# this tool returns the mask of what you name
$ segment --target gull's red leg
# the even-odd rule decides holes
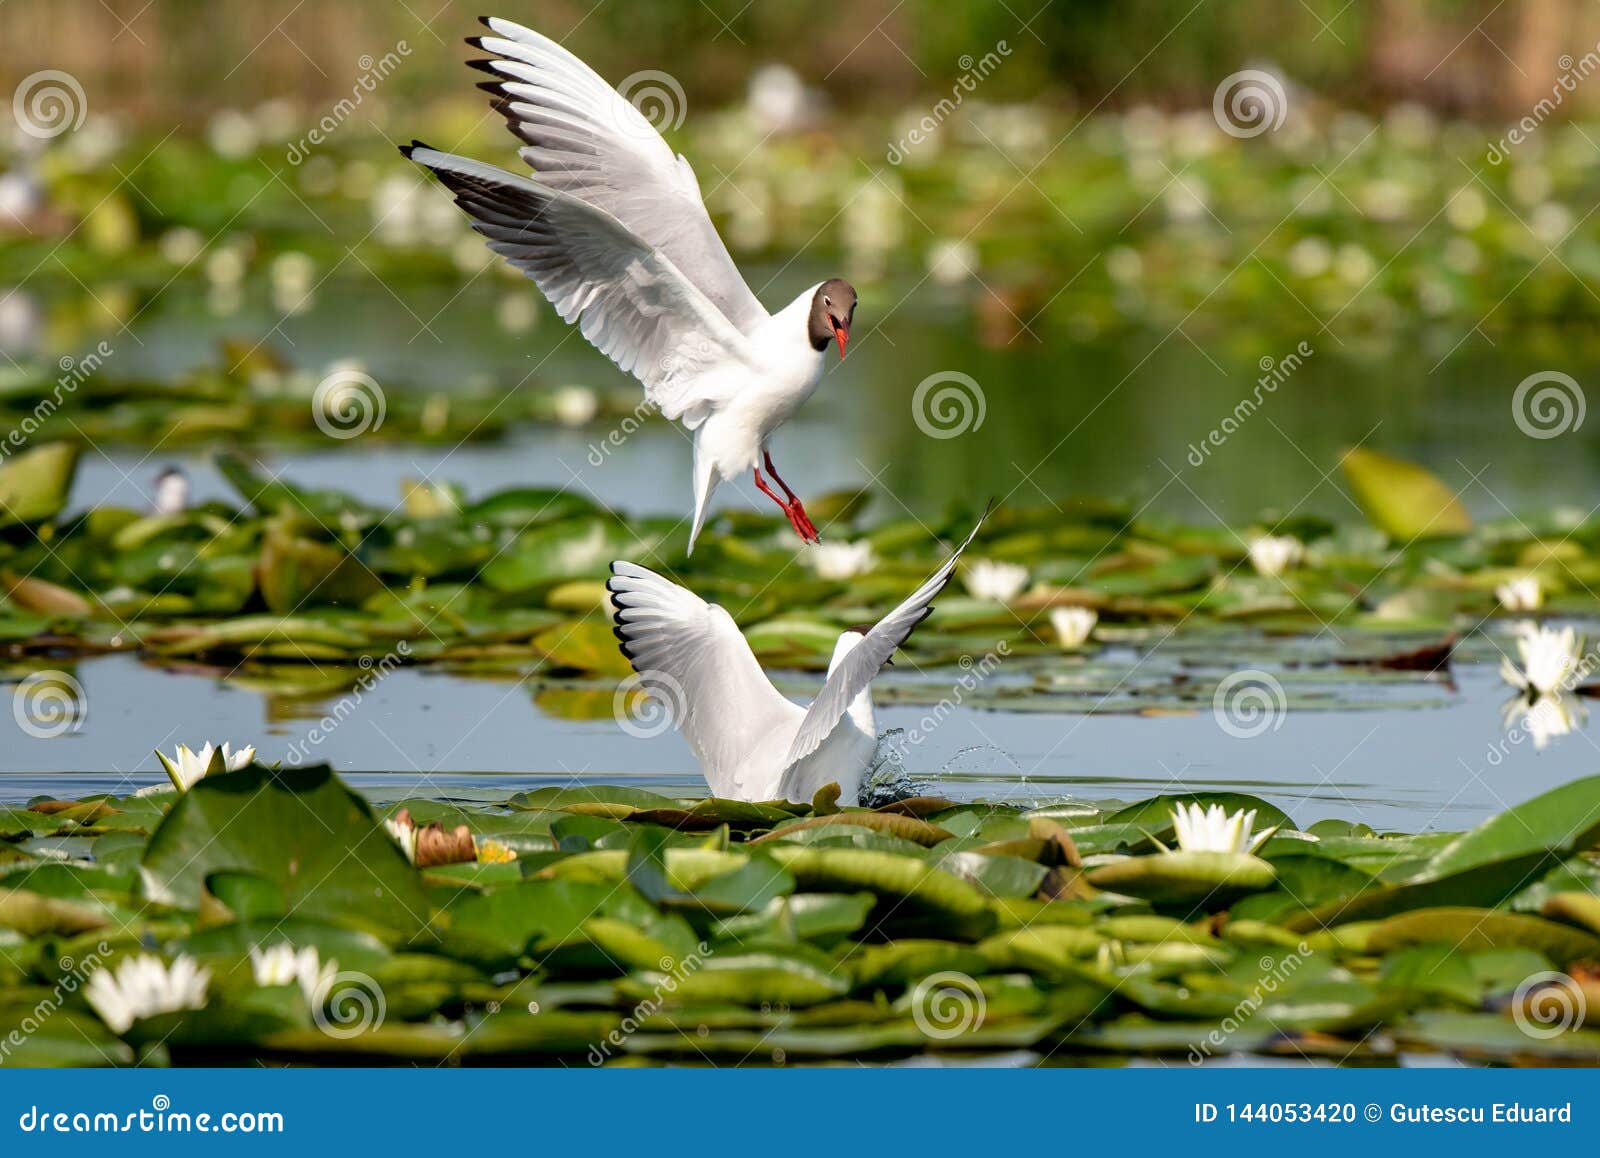
[[[803,512],[797,515],[796,506],[786,501],[768,487],[758,467],[754,472],[755,482],[758,488],[780,506],[796,532],[804,542],[810,543],[815,532],[802,525]]]
[[[803,504],[778,473],[768,451],[763,451],[763,458],[767,470],[788,498],[789,504],[798,515],[800,522],[796,529],[802,532],[802,537],[809,535],[810,540],[820,542],[820,535],[804,509]]]

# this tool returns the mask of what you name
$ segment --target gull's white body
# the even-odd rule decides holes
[[[877,729],[869,687],[880,669],[932,608],[931,603],[952,576],[959,556],[978,529],[929,580],[865,634],[849,631],[838,638],[821,693],[805,708],[782,697],[763,672],[730,614],[648,569],[624,561],[613,562],[610,582],[616,633],[645,690],[663,702],[695,754],[714,795],[752,801],[782,799],[805,802],[829,782],[839,784],[842,803],[854,804],[877,751]]]
[[[720,708],[730,716],[763,722],[750,749],[730,762],[722,757],[728,751],[717,743],[703,744],[690,740],[713,795],[754,801],[787,798],[807,802],[825,783],[839,783],[843,803],[856,803],[861,783],[873,763],[878,748],[878,734],[870,691],[863,691],[854,698],[846,715],[815,752],[791,767],[787,759],[807,714],[804,708],[778,695],[776,701],[762,692],[760,685],[749,684]],[[842,659],[864,639],[856,632],[841,633],[827,671],[831,678]],[[726,617],[726,612],[713,605],[713,610]]]
[[[693,394],[704,400],[703,421],[684,421],[694,432],[694,488],[695,512],[691,543],[698,536],[712,492],[719,483],[757,467],[770,435],[796,413],[818,387],[825,365],[825,351],[815,350],[807,339],[806,318],[817,287],[813,285],[777,314],[769,316],[748,337],[758,363],[753,371],[745,366],[733,366],[725,378],[697,383]]]
[[[474,160],[415,145],[405,152],[439,176],[495,250],[532,278],[565,320],[577,323],[588,340],[643,384],[648,400],[694,433],[694,541],[703,525],[709,498],[718,483],[757,466],[773,431],[795,413],[816,388],[824,368],[824,352],[813,347],[806,324],[816,285],[775,315],[767,312],[741,277],[706,211],[694,172],[682,155],[675,155],[643,115],[580,60],[541,34],[505,20],[487,19],[492,35],[475,41],[493,58],[474,64],[496,79],[489,87],[514,133],[527,143],[520,153],[536,174],[532,180]]]

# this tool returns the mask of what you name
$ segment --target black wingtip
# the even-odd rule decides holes
[[[413,139],[413,141],[408,145],[399,146],[399,150],[402,155],[408,159],[412,159],[414,151],[418,149],[431,149],[427,144],[417,139]]]
[[[494,68],[495,60],[486,58],[475,58],[465,62],[467,67],[499,77],[501,74]]]
[[[477,18],[480,23],[486,27],[492,28],[492,17],[484,15],[477,16]]]
[[[482,42],[484,37],[478,36],[472,36],[464,38],[464,43],[473,48],[479,51],[487,51]]]

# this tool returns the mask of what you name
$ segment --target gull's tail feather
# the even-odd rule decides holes
[[[695,506],[692,530],[689,540],[688,553],[692,555],[695,544],[705,522],[710,498],[720,480],[712,457],[702,445],[701,431],[697,429],[694,441],[693,485]]]

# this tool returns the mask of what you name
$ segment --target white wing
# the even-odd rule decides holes
[[[663,703],[693,750],[714,793],[741,797],[741,781],[751,779],[746,773],[757,772],[752,755],[776,736],[792,735],[803,715],[802,709],[782,696],[768,680],[729,613],[643,567],[617,560],[607,584],[613,606],[614,630],[644,689]]]
[[[932,610],[932,603],[951,578],[962,553],[974,539],[983,522],[983,517],[953,555],[919,588],[871,629],[859,644],[847,654],[826,680],[822,690],[810,706],[790,748],[785,763],[789,769],[817,750],[842,721],[849,706],[861,692],[866,690],[883,666],[909,637],[914,629]]]
[[[661,250],[741,332],[748,333],[769,317],[740,274],[707,213],[694,172],[682,155],[676,155],[640,111],[578,58],[547,37],[507,20],[482,18],[494,35],[469,40],[494,58],[470,62],[496,79],[479,85],[495,96],[494,107],[505,116],[512,131],[527,144],[519,153],[545,186],[570,194],[610,214],[634,234]],[[662,96],[668,111],[681,111],[682,93],[665,73],[639,74],[641,84],[658,86],[654,92],[639,91],[640,98]]]
[[[636,375],[667,418],[678,419],[704,398],[694,388],[697,379],[710,370],[733,365],[751,368],[755,359],[743,335],[681,272],[664,252],[639,239],[611,215],[571,195],[480,162],[434,150],[418,142],[401,152],[434,172],[497,252],[528,274],[565,320],[577,323],[584,336],[623,370]]]

